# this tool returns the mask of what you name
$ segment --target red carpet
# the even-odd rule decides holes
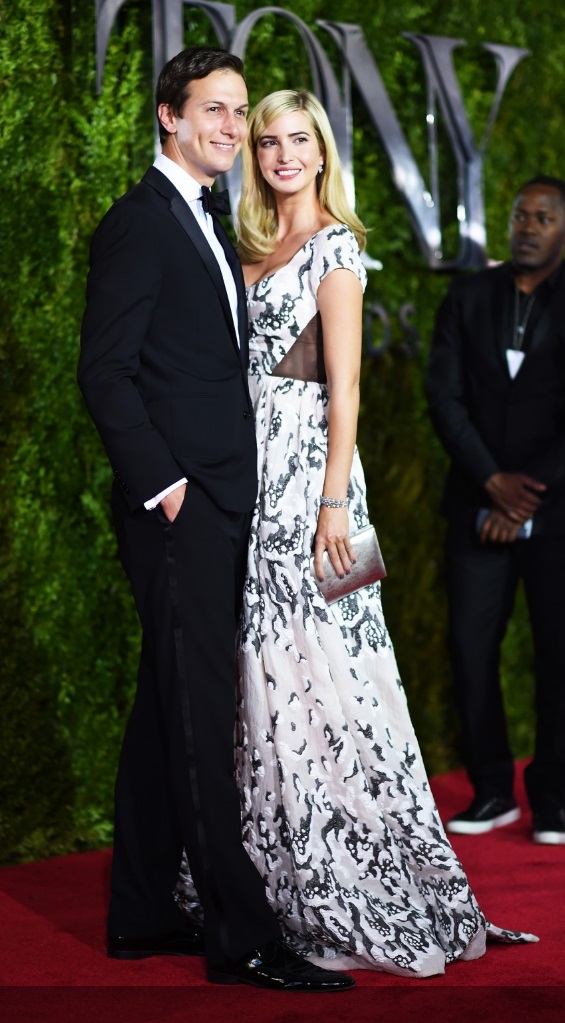
[[[528,1023],[539,1018],[542,1023],[565,1023],[565,847],[538,847],[530,841],[529,817],[521,787],[518,794],[525,815],[520,823],[479,838],[454,836],[454,845],[468,873],[486,916],[497,924],[538,933],[540,944],[525,946],[489,945],[487,953],[480,961],[452,964],[445,976],[418,981],[358,970],[355,991],[324,996],[269,993],[242,986],[224,987],[206,984],[202,960],[167,958],[121,963],[105,958],[104,933],[110,853],[106,851],[74,855],[0,870],[0,1018],[3,1023],[205,1023],[317,1023],[372,1023],[376,1021],[427,1023],[437,1018],[443,1023]],[[444,819],[464,805],[470,795],[464,776],[459,772],[434,780],[433,789]]]

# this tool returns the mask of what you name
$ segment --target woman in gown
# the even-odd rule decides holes
[[[324,549],[338,575],[349,569],[352,550],[348,536],[369,522],[363,473],[355,443],[358,410],[363,288],[367,279],[360,255],[366,231],[347,203],[334,139],[324,110],[311,94],[287,89],[264,98],[252,114],[244,157],[244,184],[239,213],[240,250],[247,287],[250,327],[250,386],[257,424],[259,496],[252,524],[240,646],[240,703],[236,755],[243,802],[243,831],[247,850],[265,880],[271,901],[294,948],[336,968],[370,968],[408,976],[440,975],[450,961],[482,956],[487,934],[508,940],[537,940],[487,925],[446,835],[432,797],[382,612],[378,583],[327,606],[310,568],[313,548],[318,576]]]

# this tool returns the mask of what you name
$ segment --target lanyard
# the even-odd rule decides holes
[[[521,323],[519,318],[520,308],[520,292],[515,282],[514,324],[513,329],[513,349],[521,351],[529,318],[536,296],[535,291],[530,295],[527,303]]]

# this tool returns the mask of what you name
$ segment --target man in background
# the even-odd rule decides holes
[[[447,823],[448,832],[476,835],[513,822],[521,816],[513,792],[514,766],[508,738],[499,671],[500,648],[512,610],[518,582],[523,579],[530,616],[535,652],[536,739],[534,756],[524,775],[532,812],[534,842],[565,845],[565,273],[562,256],[565,240],[565,182],[542,175],[522,186],[514,202],[510,224],[511,261],[453,282],[439,311],[429,361],[426,386],[432,422],[451,460],[442,507],[447,519],[447,572],[450,654],[461,721],[464,759],[476,795],[470,806]]]

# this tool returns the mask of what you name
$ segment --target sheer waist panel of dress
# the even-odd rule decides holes
[[[320,314],[318,311],[311,319],[282,360],[272,370],[272,376],[282,377],[325,384],[327,380],[324,361],[322,327]]]

